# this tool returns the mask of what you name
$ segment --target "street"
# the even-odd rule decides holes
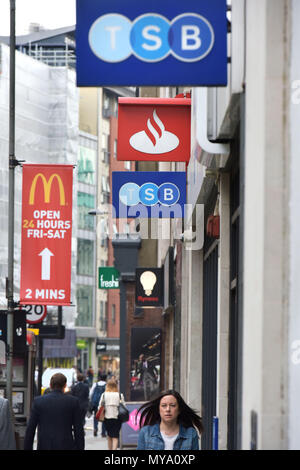
[[[108,450],[107,439],[108,438],[103,438],[101,435],[101,427],[102,425],[103,424],[99,423],[98,428],[98,436],[94,438],[93,431],[93,416],[89,418],[86,418],[85,431],[85,450]]]

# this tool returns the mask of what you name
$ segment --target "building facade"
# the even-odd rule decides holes
[[[175,311],[180,312],[180,326],[169,325],[170,348],[176,354],[174,347],[180,330],[180,380],[170,377],[190,404],[202,412],[205,430],[201,440],[202,449],[212,449],[214,416],[219,418],[219,449],[299,449],[299,370],[298,276],[297,245],[299,239],[297,214],[299,197],[297,153],[299,136],[296,130],[299,125],[299,60],[297,51],[299,7],[296,1],[232,1],[228,17],[229,82],[227,88],[211,89],[195,88],[191,90],[192,103],[191,156],[187,171],[188,202],[193,208],[190,227],[195,237],[190,243],[190,232],[183,233],[183,240],[174,240],[171,233],[169,245],[174,247],[175,278],[181,288],[177,294]],[[167,252],[164,240],[160,242],[158,265]],[[203,240],[198,248],[195,238],[199,233]],[[205,210],[197,218],[197,206]]]

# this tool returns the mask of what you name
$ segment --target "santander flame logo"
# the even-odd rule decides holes
[[[174,134],[165,130],[165,127],[163,123],[156,113],[156,109],[154,109],[153,114],[147,121],[147,129],[136,133],[130,137],[129,142],[132,147],[136,150],[143,153],[154,154],[159,154],[166,153],[170,152],[178,147],[179,143],[178,137]]]

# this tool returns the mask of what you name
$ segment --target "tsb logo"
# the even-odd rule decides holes
[[[180,192],[178,188],[175,184],[171,183],[164,183],[159,186],[151,182],[145,183],[141,186],[131,182],[123,185],[120,189],[119,194],[119,198],[122,203],[127,206],[134,206],[140,203],[146,206],[153,206],[159,203],[166,206],[171,206],[177,203],[180,197]]]
[[[101,16],[92,25],[89,32],[89,43],[93,53],[103,61],[112,63],[124,61],[132,54],[143,62],[157,62],[163,60],[170,54],[180,61],[187,62],[194,62],[199,61],[208,55],[214,45],[214,31],[209,21],[202,16],[194,13],[181,14],[170,21],[161,15],[152,13],[141,15],[132,22],[125,16],[113,13]]]

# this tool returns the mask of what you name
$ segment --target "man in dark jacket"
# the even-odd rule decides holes
[[[78,382],[74,385],[71,388],[71,394],[76,397],[78,398],[80,407],[81,417],[82,422],[84,427],[85,421],[85,417],[88,410],[89,404],[89,394],[90,392],[88,383],[84,383],[84,375],[78,372],[77,377]]]
[[[35,432],[38,426],[38,435],[37,450],[84,450],[84,433],[80,410],[79,399],[69,394],[64,394],[67,379],[63,374],[57,373],[52,376],[50,382],[51,392],[46,395],[35,398],[25,435],[24,446],[24,450],[32,450]]]

